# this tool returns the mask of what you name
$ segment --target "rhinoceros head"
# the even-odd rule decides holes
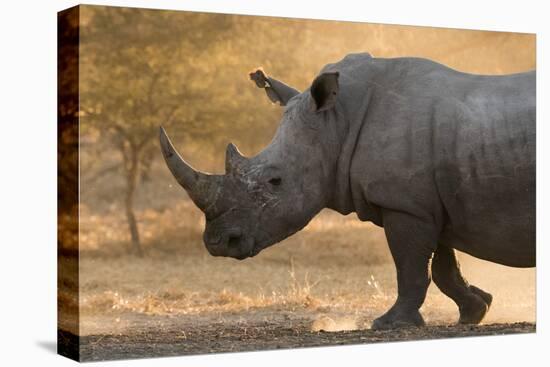
[[[160,134],[161,149],[169,169],[197,206],[205,213],[206,223],[203,239],[208,251],[215,256],[225,256],[241,259],[254,256],[264,249],[280,241],[301,229],[327,204],[331,179],[330,166],[325,159],[327,147],[323,143],[322,114],[334,105],[338,88],[338,73],[326,73],[318,76],[308,91],[301,93],[274,79],[268,78],[260,70],[250,75],[259,87],[265,88],[269,98],[285,107],[283,117],[274,139],[262,152],[251,158],[244,157],[233,143],[228,145],[226,151],[225,175],[213,175],[201,172],[191,167],[176,151],[162,127]]]

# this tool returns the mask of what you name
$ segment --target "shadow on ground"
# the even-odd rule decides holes
[[[57,343],[54,341],[36,341],[36,345],[49,352],[55,354],[57,354]]]

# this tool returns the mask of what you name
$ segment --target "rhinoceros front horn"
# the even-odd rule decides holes
[[[187,192],[195,204],[204,212],[209,206],[215,202],[217,194],[220,189],[222,176],[218,175],[213,175],[201,172],[196,170],[185,161],[176,150],[168,137],[164,128],[160,127],[160,143],[162,152],[167,165],[171,172],[178,182]]]

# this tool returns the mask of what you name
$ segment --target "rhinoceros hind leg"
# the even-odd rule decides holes
[[[459,323],[464,324],[477,324],[481,322],[488,311],[492,301],[492,296],[477,287],[468,284],[461,273],[459,264],[453,249],[439,244],[432,262],[432,276],[435,283],[441,291],[452,299],[458,305],[460,314]]]
[[[384,228],[392,256],[394,260],[397,272],[398,294],[396,302],[389,311],[373,322],[372,329],[378,330],[417,326],[421,326],[425,324],[419,310],[425,299],[427,290],[430,283],[430,269],[429,265],[433,252],[437,246],[437,228],[427,221],[404,213],[384,210],[383,214]]]

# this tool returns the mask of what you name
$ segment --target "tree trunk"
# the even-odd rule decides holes
[[[130,149],[130,155],[128,164],[126,166],[126,176],[127,186],[125,198],[125,205],[127,220],[131,237],[131,250],[140,257],[143,257],[143,251],[141,246],[139,232],[137,222],[134,213],[134,196],[137,184],[138,174],[138,152],[134,149]]]

